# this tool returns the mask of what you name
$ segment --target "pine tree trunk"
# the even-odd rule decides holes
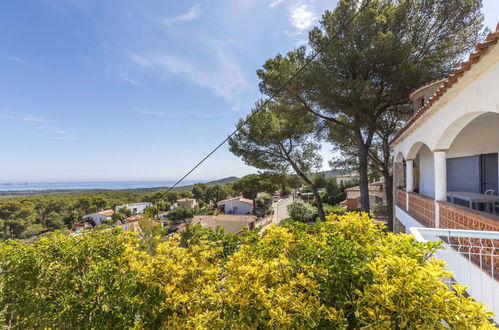
[[[363,142],[361,138],[357,145],[358,151],[359,173],[359,185],[360,191],[361,209],[363,212],[370,213],[369,193],[368,186],[369,182],[368,177],[368,156],[369,148]]]
[[[325,214],[323,208],[323,206],[322,199],[318,190],[313,184],[311,187],[315,200],[316,200],[319,218],[322,220],[320,221],[326,221]]]

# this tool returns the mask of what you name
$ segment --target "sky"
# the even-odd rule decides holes
[[[245,116],[260,97],[256,72],[267,59],[306,43],[307,31],[316,24],[324,10],[334,8],[336,1],[316,0],[202,0],[194,1],[140,0],[26,0],[22,1],[1,1],[0,9],[0,182],[31,181],[93,181],[174,180],[180,177],[232,131],[238,119]],[[190,180],[208,180],[231,176],[241,176],[255,171],[229,152],[225,145],[190,176]],[[499,0],[484,0],[485,24],[493,29],[499,18]],[[332,154],[330,146],[324,144],[322,153],[326,165]]]

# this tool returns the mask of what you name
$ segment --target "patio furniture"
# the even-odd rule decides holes
[[[494,194],[494,190],[493,189],[489,189],[485,191],[484,194],[487,195],[493,195]]]
[[[468,202],[470,208],[476,210],[478,204],[484,204],[491,205],[492,212],[495,214],[497,212],[495,203],[499,203],[499,196],[495,195],[487,194],[483,194],[474,192],[458,191],[451,191],[446,193],[449,198],[451,203],[454,203],[454,199],[459,199]]]

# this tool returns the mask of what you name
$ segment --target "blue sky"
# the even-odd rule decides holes
[[[173,180],[180,176],[232,130],[237,119],[247,114],[259,95],[255,71],[270,57],[305,43],[306,31],[312,27],[325,9],[334,7],[336,1],[316,0],[203,0],[196,1],[137,0],[26,0],[22,1],[2,1],[0,5],[0,146],[1,153],[0,181],[147,180]],[[192,175],[189,179],[214,179],[233,175],[240,176],[254,171],[228,152],[225,146]],[[485,0],[484,11],[487,25],[492,28],[499,19],[499,6],[497,0]],[[323,152],[325,160],[331,155],[326,145]]]

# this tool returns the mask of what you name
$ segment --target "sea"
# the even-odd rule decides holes
[[[0,191],[26,191],[49,190],[73,190],[77,189],[86,190],[116,190],[131,189],[146,188],[167,187],[171,187],[176,181],[108,181],[110,182],[102,181],[96,181],[94,182],[11,182],[0,182]],[[193,184],[199,182],[207,182],[202,180],[191,181],[187,180],[180,183],[179,186],[184,186]]]

